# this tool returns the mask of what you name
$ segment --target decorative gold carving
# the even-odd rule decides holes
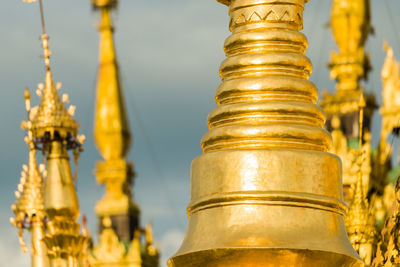
[[[46,133],[50,133],[53,137],[55,132],[56,132],[64,138],[67,138],[68,133],[75,137],[77,133],[79,125],[76,122],[71,116],[73,108],[68,112],[59,96],[55,84],[54,86],[49,63],[46,63],[46,70],[45,84],[39,84],[38,93],[40,94],[41,100],[37,113],[32,121],[32,131],[35,136],[42,136]],[[45,58],[45,62],[49,61],[50,53],[48,42],[48,37],[45,33],[42,37]],[[60,85],[58,87],[59,90]]]
[[[39,214],[32,223],[32,235],[35,249],[39,248],[43,251],[44,247],[43,242],[47,247],[47,252],[51,266],[60,266],[73,267],[82,266],[84,253],[89,241],[87,237],[79,233],[79,224],[75,221],[79,215],[79,207],[76,192],[69,162],[68,149],[73,149],[76,164],[84,137],[78,135],[78,125],[72,117],[75,109],[72,105],[67,111],[57,92],[61,85],[54,86],[50,66],[50,52],[47,35],[45,29],[42,2],[39,0],[42,22],[42,43],[44,51],[44,61],[46,69],[45,83],[39,85],[37,92],[41,99],[38,107],[30,108],[29,95],[25,92],[26,106],[30,109],[29,120],[21,125],[29,131],[28,138],[32,140],[33,148],[41,149],[46,158],[47,173],[43,197],[43,215]],[[44,256],[41,262],[37,261],[38,267],[46,266],[44,260],[48,256]],[[43,220],[45,215],[48,220],[46,235]],[[64,101],[68,102],[68,96],[63,96]]]
[[[398,179],[396,185],[396,198],[393,203],[393,205],[389,212],[389,216],[388,216],[383,229],[381,233],[381,240],[378,245],[377,254],[373,262],[372,267],[394,267],[400,265],[400,245],[399,241],[400,225],[399,223],[400,219],[400,179]]]
[[[109,217],[105,217],[103,220],[104,229],[99,237],[99,245],[94,247],[93,251],[93,255],[96,261],[102,262],[103,265],[93,263],[93,266],[109,266],[105,264],[114,264],[122,261],[125,254],[125,248],[124,244],[120,243],[118,237],[115,233],[111,226],[111,220]],[[140,261],[140,257],[138,260]]]
[[[247,7],[242,8],[236,7],[232,7],[231,12],[231,20],[229,25],[231,29],[247,24],[255,22],[259,23],[260,22],[272,23],[281,22],[288,23],[301,26],[302,20],[302,14],[304,6],[300,5],[288,5],[281,2],[274,3],[262,3],[258,5]],[[287,2],[293,2],[292,0]]]
[[[154,267],[159,266],[158,260],[159,256],[159,250],[153,246],[152,241],[153,238],[150,226],[146,226],[146,230],[136,230],[134,237],[128,246],[120,241],[114,230],[112,228],[112,223],[110,217],[105,217],[103,220],[104,229],[100,235],[100,240],[98,245],[94,247],[92,256],[90,259],[91,266],[96,267],[115,267],[119,266],[140,267]],[[144,234],[146,239],[146,244],[142,245],[140,241],[142,234]]]
[[[19,238],[21,246],[24,252],[28,250],[22,236],[24,229],[28,229],[31,234],[31,247],[32,267],[49,267],[49,259],[47,253],[47,249],[43,240],[45,233],[45,218],[46,214],[44,208],[44,185],[42,175],[45,174],[44,166],[41,165],[42,174],[39,171],[36,158],[36,150],[31,130],[32,123],[29,119],[31,116],[31,111],[30,94],[27,88],[24,94],[26,108],[28,112],[28,121],[23,123],[24,127],[27,131],[27,136],[24,138],[29,148],[29,158],[28,165],[23,165],[23,169],[21,173],[20,183],[16,192],[18,200],[12,205],[12,209],[15,215],[15,219],[11,218],[12,224],[18,228]]]
[[[376,250],[377,240],[376,219],[374,214],[370,213],[372,212],[374,204],[372,200],[370,204],[365,196],[366,189],[363,183],[363,172],[367,169],[371,170],[370,166],[365,166],[368,168],[363,168],[365,163],[370,163],[371,152],[370,149],[363,149],[362,141],[363,133],[363,123],[365,102],[363,98],[360,99],[359,126],[359,150],[357,162],[358,167],[356,183],[355,184],[354,193],[350,204],[348,213],[345,218],[346,220],[346,227],[349,238],[352,245],[367,266],[371,265]],[[367,139],[368,148],[370,148],[370,135],[369,133],[365,135]],[[369,172],[365,178],[369,179]]]
[[[346,216],[346,226],[348,235],[353,247],[364,261],[367,266],[371,265],[376,249],[378,237],[377,235],[375,215],[371,213],[373,205],[370,205],[364,195],[362,183],[362,176],[360,175],[355,185],[354,194],[353,198],[350,204],[348,213]]]

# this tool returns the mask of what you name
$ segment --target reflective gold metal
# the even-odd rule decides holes
[[[370,155],[371,151],[363,149],[362,141],[363,131],[363,123],[365,102],[362,96],[360,102],[359,127],[359,150],[357,162],[358,164],[358,173],[353,196],[349,208],[349,210],[345,218],[346,220],[346,226],[348,235],[353,247],[363,260],[366,266],[370,266],[375,255],[378,237],[377,232],[375,215],[371,213],[373,205],[373,201],[369,204],[368,199],[364,196],[366,191],[363,185],[363,172],[362,170],[364,162],[369,162]],[[370,139],[370,135],[369,133],[364,136]]]
[[[105,195],[102,200],[97,203],[96,207],[96,211],[99,216],[106,216],[133,213],[137,218],[139,215],[139,207],[133,202],[130,190],[133,172],[131,164],[126,162],[126,158],[131,142],[131,138],[127,116],[122,93],[122,89],[119,78],[119,72],[113,42],[113,28],[110,15],[111,9],[108,5],[102,6],[95,6],[100,9],[100,17],[101,21],[99,25],[100,39],[100,46],[99,55],[100,61],[98,73],[94,137],[99,151],[105,161],[97,163],[96,174],[99,183],[105,184]]]
[[[99,244],[94,247],[91,259],[92,266],[102,266],[107,267],[128,266],[135,267],[139,266],[150,267],[159,267],[159,251],[153,245],[151,231],[141,229],[139,224],[140,212],[138,205],[133,200],[131,190],[134,175],[133,164],[125,160],[131,144],[131,137],[125,105],[123,99],[123,94],[119,76],[119,70],[113,40],[113,27],[111,17],[111,12],[118,4],[118,0],[92,0],[93,7],[100,12],[100,23],[98,27],[100,35],[99,63],[97,89],[94,136],[97,147],[104,160],[97,163],[95,174],[99,183],[105,185],[105,195],[96,205],[95,210],[101,221]],[[141,235],[151,236],[141,243]]]
[[[361,172],[355,186],[353,199],[350,204],[348,212],[346,216],[346,227],[349,238],[354,248],[363,260],[366,266],[370,266],[375,255],[378,237],[376,226],[376,220],[374,215],[371,211],[374,204],[370,205],[367,199],[364,195],[362,183],[362,175]]]
[[[357,140],[359,135],[357,131],[359,127],[354,127],[358,122],[358,106],[361,95],[366,98],[367,104],[364,114],[365,127],[369,128],[370,121],[375,107],[375,99],[373,95],[366,95],[359,83],[361,79],[366,79],[370,70],[369,57],[365,52],[364,45],[371,29],[370,22],[370,5],[369,0],[332,0],[331,23],[334,38],[339,48],[339,52],[331,51],[330,75],[332,79],[336,79],[337,83],[336,86],[338,90],[332,94],[324,91],[320,104],[327,115],[327,128],[332,131],[331,119],[336,115],[341,121],[341,128],[349,142],[353,139]],[[357,174],[351,181],[344,177],[343,181],[345,188],[345,198],[348,202],[352,196],[346,197],[346,194],[350,185],[354,184]]]
[[[337,84],[338,91],[345,90],[359,90],[359,81],[368,74],[369,66],[369,59],[364,50],[364,46],[367,38],[370,32],[370,5],[369,0],[333,0],[332,6],[331,21],[332,31],[337,44],[339,48],[339,53],[332,52],[331,77],[339,82]]]
[[[394,57],[393,50],[385,41],[384,48],[387,54],[381,73],[383,87],[382,94],[383,104],[380,110],[382,117],[382,123],[381,136],[376,157],[378,169],[376,173],[382,178],[380,181],[387,182],[388,174],[391,169],[390,160],[392,152],[391,144],[389,144],[387,139],[391,133],[398,133],[400,126],[400,103],[397,98],[400,96],[400,65]],[[381,204],[378,210],[381,214],[381,218],[385,218],[386,212],[388,215],[381,233],[381,239],[378,245],[377,255],[373,262],[372,266],[376,267],[380,266],[389,267],[400,266],[399,241],[400,217],[399,213],[400,191],[400,179],[397,179],[395,191],[395,199],[390,210],[387,212],[389,205],[383,205],[391,199],[391,192],[390,188],[391,184],[387,185],[381,199]]]
[[[311,62],[304,56],[307,45],[306,37],[298,31],[303,27],[304,0],[220,0],[229,7],[231,36],[225,41],[226,60],[221,64],[220,73],[223,83],[217,88],[216,99],[218,107],[209,114],[208,123],[210,130],[203,138],[201,144],[204,154],[192,161],[191,180],[191,200],[188,207],[189,222],[186,236],[179,250],[168,262],[169,266],[359,266],[362,262],[351,246],[346,233],[344,220],[345,206],[342,200],[341,168],[339,158],[327,152],[331,147],[331,136],[322,128],[325,121],[324,113],[316,104],[318,95],[316,86],[308,80],[312,70]]]
[[[71,146],[79,146],[77,134],[78,129],[78,125],[64,106],[58,95],[56,88],[53,82],[49,64],[46,64],[46,77],[44,86],[41,95],[41,101],[36,115],[32,123],[32,128],[35,139],[43,145],[43,149],[47,157],[47,176],[45,186],[45,194],[44,203],[46,214],[49,219],[47,224],[48,232],[44,240],[48,248],[51,266],[63,266],[74,267],[83,266],[83,254],[88,242],[88,238],[80,234],[80,225],[76,221],[79,216],[79,205],[69,162],[69,156],[66,149]],[[45,50],[45,59],[48,59],[49,52],[47,42],[47,35],[43,35],[43,46]]]
[[[379,109],[382,116],[382,124],[379,148],[381,155],[381,162],[384,163],[390,153],[391,155],[391,145],[389,144],[387,139],[392,132],[400,128],[400,64],[394,57],[393,49],[385,42],[384,45],[384,49],[387,53],[385,61],[381,71],[382,85],[383,89],[382,92],[383,106]],[[384,169],[382,173],[386,173]]]
[[[29,230],[31,234],[31,267],[49,267],[49,259],[47,255],[47,249],[43,240],[45,233],[45,217],[46,215],[44,209],[44,187],[42,176],[38,169],[36,158],[36,150],[33,142],[32,133],[29,128],[31,124],[28,118],[28,121],[23,123],[24,128],[29,132],[25,138],[29,148],[29,157],[28,166],[24,165],[17,193],[18,200],[12,205],[12,209],[15,215],[15,219],[11,219],[12,222],[19,230],[21,245],[24,251],[28,250],[23,240],[22,233],[25,228]],[[30,96],[29,91],[25,91],[26,105],[28,113],[30,112]]]
[[[23,125],[32,132],[32,141],[36,147],[43,151],[46,158],[47,172],[44,188],[43,219],[45,215],[48,219],[46,233],[44,226],[38,218],[32,222],[33,236],[37,246],[45,242],[51,266],[70,267],[83,267],[83,256],[88,243],[88,237],[80,233],[80,225],[76,221],[79,215],[79,207],[74,182],[71,171],[67,149],[74,149],[75,163],[81,149],[81,143],[84,138],[77,135],[79,126],[72,117],[74,110],[73,105],[67,110],[59,96],[53,81],[50,66],[50,51],[48,43],[48,37],[45,30],[42,1],[39,0],[42,22],[42,43],[44,51],[44,59],[46,70],[45,83],[39,85],[38,94],[41,98],[39,106],[31,109],[29,121]],[[38,266],[46,266],[44,262],[39,262]],[[64,95],[64,99],[69,98]]]
[[[128,248],[128,252],[124,244],[120,241],[114,230],[112,228],[112,223],[110,217],[105,217],[103,220],[103,224],[104,228],[100,235],[100,240],[99,245],[94,247],[93,252],[93,256],[91,259],[91,266],[117,267],[121,266],[140,267],[142,266],[141,252],[140,247],[140,232],[136,232],[134,239],[131,242]]]

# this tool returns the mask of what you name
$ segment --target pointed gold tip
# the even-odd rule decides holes
[[[29,89],[26,87],[24,93],[24,98],[27,100],[29,100],[31,96],[30,95]]]
[[[47,70],[50,70],[50,58],[51,52],[49,48],[48,39],[49,41],[49,36],[47,34],[43,34],[41,38],[42,38],[42,44],[44,51],[44,59],[45,65]]]

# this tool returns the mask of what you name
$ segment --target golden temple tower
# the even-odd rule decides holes
[[[347,148],[338,152],[336,148],[332,151],[341,157],[343,164],[343,173],[344,195],[346,202],[350,202],[352,198],[352,193],[351,186],[355,184],[358,176],[357,165],[350,154],[361,148],[358,147],[359,128],[358,107],[361,96],[366,99],[366,104],[363,121],[363,127],[366,131],[364,132],[370,132],[373,111],[376,107],[374,96],[366,94],[359,82],[363,79],[367,79],[370,68],[369,57],[365,52],[365,43],[371,29],[370,22],[370,5],[369,0],[333,0],[331,14],[331,24],[333,35],[339,49],[339,52],[332,51],[331,55],[330,72],[331,78],[337,80],[337,91],[332,94],[324,92],[320,103],[322,107],[327,115],[327,122],[326,126],[329,131],[335,130],[335,123],[331,123],[334,117],[339,118],[340,122],[338,130],[342,131],[346,140]],[[366,168],[362,168],[363,174],[363,189],[367,194],[369,185],[371,173],[366,170],[372,166]],[[334,149],[338,146],[334,139]]]
[[[76,161],[81,148],[82,137],[78,137],[78,125],[75,120],[71,117],[74,108],[67,110],[58,95],[57,90],[52,79],[49,62],[50,52],[48,48],[48,36],[44,33],[42,39],[45,53],[46,71],[46,77],[44,86],[41,93],[41,102],[38,108],[37,113],[32,122],[32,130],[36,143],[41,145],[41,149],[46,156],[47,174],[45,186],[45,194],[44,203],[46,214],[49,220],[47,224],[48,233],[44,240],[48,248],[48,252],[50,257],[51,266],[63,266],[74,267],[83,266],[83,254],[86,249],[88,237],[80,234],[80,225],[75,221],[78,219],[80,211],[76,192],[74,182],[77,178],[72,176],[67,149],[73,149]]]
[[[311,61],[304,55],[307,47],[306,37],[298,31],[302,30],[305,0],[218,0],[229,7],[231,36],[225,40],[225,51],[227,58],[221,65],[220,72],[222,83],[217,90],[215,99],[218,107],[209,114],[208,123],[210,130],[203,138],[201,144],[204,154],[192,161],[191,178],[191,200],[187,209],[189,218],[187,233],[179,250],[168,262],[169,266],[352,266],[361,266],[362,262],[351,246],[346,233],[344,218],[346,207],[342,200],[341,167],[339,158],[328,152],[332,144],[331,136],[323,128],[326,116],[317,104],[318,92],[314,84],[308,80],[312,70]]]
[[[100,35],[99,64],[97,83],[97,89],[94,136],[97,147],[104,160],[97,163],[95,172],[98,183],[105,185],[105,195],[96,205],[95,209],[99,219],[100,244],[94,248],[92,262],[93,266],[128,266],[135,267],[140,266],[155,267],[159,265],[159,251],[154,247],[151,226],[147,226],[144,230],[140,228],[140,211],[138,206],[134,203],[131,192],[134,173],[132,163],[127,162],[126,158],[131,144],[131,137],[126,110],[123,99],[123,95],[114,45],[113,36],[114,29],[111,18],[111,11],[117,7],[118,0],[92,0],[92,5],[100,14],[100,21],[98,28]],[[146,236],[144,244],[140,242],[142,234]]]
[[[111,21],[111,9],[117,6],[117,1],[93,1],[93,6],[100,11],[100,23],[98,27],[100,34],[99,67],[98,71],[97,90],[94,133],[95,141],[99,151],[105,160],[97,163],[95,174],[99,183],[105,185],[105,194],[102,200],[97,203],[95,209],[100,219],[109,216],[113,222],[116,232],[120,239],[124,241],[128,241],[132,239],[134,232],[138,227],[139,221],[139,207],[133,202],[130,190],[132,184],[133,172],[132,164],[126,161],[126,156],[129,150],[131,139],[129,127],[120,84],[118,66],[115,53],[112,34],[113,28]]]
[[[44,84],[39,84],[38,94],[41,98],[39,106],[30,109],[29,121],[23,124],[28,131],[28,140],[31,145],[31,152],[34,153],[35,149],[41,150],[46,158],[46,179],[44,185],[43,200],[43,214],[39,212],[32,223],[32,240],[35,244],[34,248],[40,247],[41,259],[31,263],[41,267],[48,265],[42,243],[46,244],[50,266],[73,267],[83,266],[83,256],[87,246],[88,238],[80,233],[80,225],[76,221],[79,216],[79,207],[74,182],[77,178],[72,176],[67,150],[73,150],[75,163],[81,150],[81,144],[84,138],[83,136],[78,136],[78,125],[72,117],[74,110],[73,105],[67,110],[59,96],[55,85],[53,81],[50,66],[50,52],[48,42],[48,36],[45,31],[42,1],[39,1],[42,23],[42,43],[44,51],[44,59],[46,72]],[[47,217],[46,230],[42,222],[43,216]],[[33,160],[30,164],[33,169],[35,164]],[[63,99],[67,102],[68,96],[64,95]],[[28,92],[25,98],[29,101]],[[42,201],[40,197],[36,201]],[[37,187],[39,182],[37,177]]]

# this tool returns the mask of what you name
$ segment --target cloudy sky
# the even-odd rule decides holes
[[[219,83],[218,68],[224,57],[222,48],[224,40],[229,34],[227,8],[212,0],[121,0],[119,10],[115,14],[117,52],[122,71],[122,80],[134,141],[129,158],[134,161],[137,175],[133,192],[142,210],[142,223],[153,222],[155,237],[161,249],[163,264],[176,250],[183,237],[187,222],[185,208],[189,200],[189,180],[191,160],[201,154],[200,139],[206,131],[206,116],[215,105],[213,98],[215,90]],[[25,118],[23,91],[27,85],[33,92],[39,82],[43,82],[44,70],[41,56],[39,12],[37,4],[25,4],[18,0],[5,0],[0,11],[0,32],[2,41],[0,45],[0,85],[1,89],[0,106],[1,143],[0,156],[0,266],[28,266],[29,256],[20,252],[16,232],[9,223],[9,218],[12,214],[9,207],[15,200],[14,194],[22,165],[27,159],[27,150],[23,141],[23,134],[19,122]],[[63,83],[62,92],[70,95],[71,102],[77,106],[76,117],[81,124],[81,132],[87,136],[85,151],[81,156],[79,168],[78,191],[82,214],[87,214],[92,234],[96,234],[96,219],[93,209],[96,201],[102,197],[103,189],[97,185],[92,174],[95,162],[99,157],[92,140],[94,96],[97,62],[98,35],[95,27],[97,16],[92,11],[88,0],[44,0],[45,12],[52,56],[52,67],[55,80]],[[330,51],[335,48],[328,25],[331,0],[310,0],[305,11],[305,32],[309,40],[308,55],[315,66],[311,78],[321,89],[334,90],[334,82],[329,80],[328,64]],[[385,56],[381,48],[384,38],[394,47],[396,55],[400,58],[400,19],[395,11],[400,9],[400,2],[396,0],[372,0],[372,15],[375,34],[368,40],[367,49],[371,56],[374,69],[365,88],[376,93],[380,102],[380,70]],[[373,129],[377,140],[380,127],[379,116],[375,116]]]

